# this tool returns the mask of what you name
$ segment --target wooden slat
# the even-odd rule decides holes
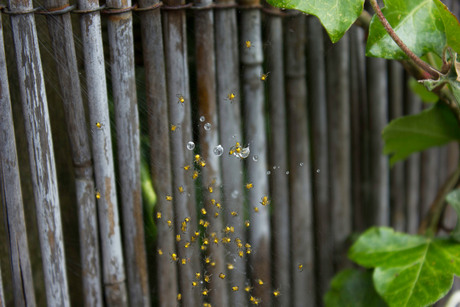
[[[269,159],[269,166],[277,165],[284,170],[288,170],[287,135],[286,108],[285,99],[284,71],[283,48],[283,28],[282,19],[280,16],[266,15],[267,24],[265,30],[265,41],[270,43],[265,50],[266,63],[268,76],[266,81],[267,85],[268,103],[270,129],[268,157]],[[278,289],[282,294],[278,297],[273,299],[274,306],[291,306],[290,287],[290,271],[289,252],[290,248],[289,213],[289,178],[285,173],[279,172],[274,172],[269,176],[270,182],[270,189],[272,212],[272,235],[271,239],[273,254],[273,270],[272,274],[273,282],[272,289]]]
[[[422,152],[421,151],[420,166],[420,199],[419,210],[420,220],[423,220],[436,197],[438,186],[439,188],[439,179],[440,155],[439,148],[430,148]]]
[[[80,22],[82,37],[86,83],[89,112],[94,170],[96,189],[101,197],[97,200],[101,238],[103,275],[105,297],[109,305],[115,304],[123,306],[127,304],[124,263],[123,256],[115,179],[111,132],[108,103],[104,56],[101,29],[101,20],[99,12],[89,14],[82,14]],[[78,8],[82,10],[91,10],[99,7],[98,1],[78,0]],[[99,129],[97,122],[101,125]]]
[[[216,57],[217,95],[219,122],[219,132],[220,142],[224,149],[224,153],[221,160],[223,203],[226,223],[234,226],[235,230],[242,242],[246,242],[246,232],[244,224],[243,205],[243,169],[241,161],[232,156],[228,155],[230,148],[238,142],[242,143],[240,104],[239,68],[236,14],[235,9],[215,10],[215,35]],[[243,290],[246,284],[246,260],[238,256],[238,250],[235,244],[227,245],[227,260],[239,269],[228,271],[228,284],[239,287],[239,291],[231,293],[229,306],[243,306],[247,303],[246,296]],[[235,1],[217,0],[216,3],[223,3],[234,4]],[[230,213],[234,211],[240,214],[234,217]],[[232,100],[228,99],[231,94],[236,95]]]
[[[264,83],[261,79],[263,59],[261,25],[261,15],[260,10],[254,9],[240,11],[240,40],[245,43],[240,44],[240,59],[242,66],[242,80],[243,90],[242,97],[245,144],[249,146],[251,152],[246,161],[247,180],[255,186],[248,191],[249,217],[253,226],[249,230],[249,241],[255,252],[250,254],[249,261],[252,269],[250,273],[254,288],[252,295],[268,306],[271,304],[271,261],[270,239],[271,238],[269,212],[270,205],[260,205],[262,197],[268,197],[267,156],[267,145],[265,123],[265,108]],[[239,4],[257,5],[260,1],[240,1]],[[263,280],[263,285],[258,284],[257,280]]]
[[[370,151],[370,185],[371,191],[368,205],[372,206],[373,214],[373,218],[369,221],[371,225],[378,225],[380,226],[389,225],[390,221],[389,194],[389,168],[388,157],[383,154],[383,141],[381,137],[381,133],[388,121],[388,94],[386,61],[382,59],[367,58],[367,78],[368,86],[367,90],[369,113]]]
[[[286,20],[285,29],[285,57],[286,93],[289,139],[289,161],[290,171],[289,176],[291,209],[290,213],[291,227],[291,261],[292,283],[292,306],[316,306],[315,299],[314,265],[313,222],[312,216],[313,212],[311,186],[311,178],[308,125],[306,105],[307,105],[305,44],[306,40],[306,25],[305,16],[297,15]],[[300,168],[300,163],[304,164]]]
[[[191,136],[191,103],[189,85],[187,57],[187,48],[185,26],[185,11],[164,11],[163,16],[163,32],[165,52],[167,92],[170,124],[176,126],[175,130],[170,132],[171,155],[173,183],[173,200],[175,217],[176,233],[181,235],[181,242],[177,243],[177,253],[179,257],[179,262],[183,259],[196,259],[197,255],[195,248],[185,248],[183,243],[191,241],[191,232],[196,230],[191,223],[183,233],[181,230],[181,224],[188,216],[196,226],[195,207],[189,204],[195,204],[193,197],[195,188],[189,184],[193,163],[190,157],[191,153],[186,146],[188,142],[193,140]],[[179,264],[179,290],[182,296],[182,306],[196,306],[201,305],[196,295],[200,291],[193,291],[191,281],[195,278],[193,274],[201,269],[192,266],[192,262],[185,265]],[[164,1],[167,6],[181,5],[185,2],[179,0]],[[184,170],[185,165],[190,165],[190,170]]]
[[[347,242],[348,235],[351,235],[352,227],[351,188],[351,171],[350,111],[349,62],[349,39],[347,34],[326,53],[327,66],[326,87],[334,90],[328,92],[327,99],[328,121],[329,177],[330,189],[329,201],[331,210],[331,220],[333,244],[334,265],[336,271],[343,269],[347,262],[346,254],[348,249]]]
[[[406,225],[405,180],[404,167],[406,162],[396,163],[390,171],[390,186],[391,222],[391,226],[398,231],[405,231]],[[395,61],[390,61],[389,63],[389,98],[390,107],[389,116],[391,120],[398,118],[403,116],[404,102],[404,75],[402,65]]]
[[[12,111],[9,90],[8,79],[4,46],[2,21],[0,15],[0,187],[4,209],[6,229],[9,240],[9,257],[12,271],[13,283],[12,287],[15,304],[19,306],[35,306],[36,304],[27,236],[23,204],[19,169],[14,131]],[[3,287],[0,274],[0,306],[6,306],[3,293]]]
[[[70,13],[54,16],[47,16],[47,20],[60,88],[71,149],[74,168],[79,220],[80,248],[83,285],[83,291],[87,294],[84,298],[85,306],[97,306],[102,304],[102,293],[101,284],[96,201],[94,181],[90,147],[84,109],[82,100],[79,76],[71,22]],[[67,0],[46,0],[45,7],[50,10],[69,5]]]
[[[3,284],[1,272],[1,266],[0,268],[0,306],[6,306],[5,296],[4,295]]]
[[[156,218],[157,240],[156,275],[155,279],[159,306],[175,307],[178,291],[177,264],[170,259],[169,255],[175,252],[175,242],[174,233],[166,222],[174,220],[173,207],[166,197],[173,194],[172,189],[172,179],[169,142],[170,127],[169,127],[165,69],[161,17],[159,9],[140,13],[146,86],[146,100],[148,116],[150,152],[150,164],[152,180],[157,196],[156,212],[161,214],[161,218]],[[141,8],[150,6],[159,2],[155,0],[141,0],[139,4]]]
[[[45,84],[38,46],[38,40],[34,16],[30,14],[11,16],[11,24],[13,33],[23,112],[28,144],[29,158],[31,169],[34,195],[37,213],[38,225],[44,271],[47,300],[49,306],[70,306],[67,276],[65,262],[62,229],[54,153],[47,101],[45,91]],[[32,9],[32,1],[9,1],[9,9],[13,11],[22,11]]]

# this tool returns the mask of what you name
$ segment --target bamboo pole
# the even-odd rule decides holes
[[[267,73],[269,72],[267,83],[267,89],[269,109],[270,134],[269,141],[269,165],[277,165],[284,170],[288,170],[287,139],[286,106],[285,101],[284,69],[283,52],[283,32],[282,17],[274,15],[266,15],[267,20],[265,36],[265,41],[270,42],[269,46],[265,50],[265,54],[267,65]],[[290,243],[289,220],[289,184],[288,177],[285,173],[279,172],[274,172],[270,177],[270,190],[272,209],[272,224],[273,276],[273,288],[278,290],[283,294],[274,299],[274,306],[290,306],[290,268],[289,257]],[[275,12],[281,12],[277,8]]]
[[[201,177],[204,207],[209,217],[202,217],[210,220],[210,225],[207,229],[207,238],[212,238],[212,234],[217,235],[218,239],[229,234],[223,234],[222,210],[216,207],[216,203],[222,203],[221,190],[222,180],[220,170],[220,161],[222,152],[220,152],[218,130],[219,124],[217,112],[216,81],[216,69],[214,43],[214,16],[212,10],[197,10],[194,17],[195,27],[195,38],[198,108],[198,113],[200,120],[199,136],[201,153],[207,164],[202,170]],[[212,290],[209,296],[209,301],[212,306],[229,306],[228,288],[225,280],[220,278],[212,278],[209,286]],[[207,264],[206,271],[211,275],[217,277],[221,273],[226,271],[225,262],[221,261],[225,256],[225,247],[220,241],[218,245],[211,243],[207,249],[206,255],[212,259],[220,260],[214,266]],[[195,0],[195,7],[211,5],[213,0]],[[210,129],[204,128],[208,124],[212,125]],[[214,188],[209,191],[209,187]]]
[[[0,175],[0,187],[4,208],[6,228],[9,239],[9,256],[12,270],[13,280],[13,292],[15,304],[19,306],[35,306],[36,304],[27,236],[23,204],[19,169],[14,131],[12,111],[9,90],[3,35],[2,21],[0,15]],[[0,306],[6,306],[4,299],[0,272]]]
[[[334,239],[334,265],[336,271],[343,269],[347,264],[347,259],[346,254],[348,249],[347,242],[347,238],[351,235],[352,229],[351,186],[350,184],[351,180],[350,116],[350,101],[349,72],[349,38],[346,34],[341,40],[332,47],[326,55],[327,65],[327,88],[333,90],[327,97],[328,121],[329,174],[330,192],[330,196],[332,235]]]
[[[405,180],[406,194],[406,231],[413,234],[416,234],[419,226],[420,216],[419,217],[420,187],[420,161],[421,157],[420,153],[415,153],[409,157],[406,163],[406,176]],[[421,111],[421,102],[417,95],[408,88],[406,87],[405,99],[406,103],[406,115],[416,114]]]
[[[176,245],[180,263],[184,259],[198,259],[196,249],[184,247],[185,242],[190,242],[194,225],[191,224],[181,232],[181,224],[186,218],[190,218],[192,223],[196,223],[196,218],[192,213],[190,204],[194,204],[194,187],[189,184],[187,177],[191,178],[190,170],[184,170],[184,166],[189,166],[193,169],[192,163],[187,152],[186,144],[191,140],[191,102],[188,81],[187,46],[185,28],[185,12],[181,10],[164,11],[163,18],[163,31],[166,67],[166,77],[169,114],[169,121],[172,126],[170,138],[173,184],[173,200],[175,216],[176,233],[181,235],[181,241]],[[182,298],[182,306],[196,306],[201,305],[196,295],[201,289],[193,291],[191,281],[195,278],[194,274],[201,270],[188,262],[179,266],[179,288]],[[164,3],[168,6],[177,6],[185,3],[181,0],[169,0]]]
[[[45,279],[48,306],[70,306],[67,276],[65,263],[62,228],[57,182],[54,153],[44,81],[34,17],[32,14],[11,15],[11,23],[14,39],[14,43],[23,111],[27,137],[30,163],[31,167],[33,187],[37,212],[38,225]],[[10,11],[30,11],[32,7],[32,1],[22,1],[12,0],[7,4]]]
[[[121,192],[121,200],[123,215],[123,232],[125,257],[128,281],[127,285],[130,305],[135,306],[150,306],[150,301],[143,221],[143,211],[141,195],[140,168],[140,142],[139,119],[135,81],[134,58],[134,48],[132,22],[132,12],[125,12],[121,14],[109,14],[107,21],[110,55],[111,77],[117,134],[117,147],[119,176]],[[131,0],[110,0],[106,2],[109,7],[119,9],[131,7]]]
[[[388,92],[386,61],[382,59],[368,58],[367,63],[368,96],[369,116],[370,146],[370,167],[371,165],[370,179],[371,193],[369,203],[372,206],[373,214],[372,224],[381,226],[388,225],[390,221],[389,194],[389,170],[388,157],[383,154],[383,142],[381,135],[383,129],[387,123],[388,119],[388,113],[387,109],[388,103],[387,90]]]
[[[406,214],[405,209],[406,205],[405,200],[405,191],[406,191],[404,183],[405,179],[404,168],[404,163],[401,162],[394,165],[390,172],[390,193],[391,215],[391,225],[398,231],[405,231]],[[390,119],[392,120],[403,116],[403,110],[404,104],[403,100],[404,80],[403,68],[402,68],[401,64],[395,61],[392,61],[388,63],[389,65],[389,79],[390,113]]]
[[[371,219],[367,204],[369,189],[368,174],[370,166],[369,163],[369,133],[368,128],[368,106],[367,101],[366,88],[364,44],[364,31],[358,27],[353,27],[350,32],[350,61],[351,113],[352,171],[352,185],[353,223],[354,231],[360,232],[366,230],[366,221]]]
[[[102,295],[100,275],[98,233],[95,190],[90,148],[81,93],[80,83],[74,44],[70,13],[47,17],[48,25],[57,71],[69,138],[71,147],[73,164],[76,177],[75,183],[76,187],[79,220],[80,248],[82,267],[83,290],[85,294],[84,298],[85,306],[98,306],[102,304]],[[66,0],[46,0],[45,4],[48,11],[70,5]]]
[[[215,23],[216,67],[217,79],[217,95],[219,122],[219,132],[220,142],[225,151],[221,160],[223,204],[226,213],[225,219],[228,223],[232,222],[241,241],[246,242],[246,233],[243,214],[243,179],[242,174],[243,170],[241,161],[226,153],[238,142],[242,143],[240,99],[238,46],[236,15],[235,9],[226,9],[214,11]],[[245,292],[240,290],[246,286],[246,261],[238,256],[238,251],[235,244],[227,245],[228,260],[238,269],[228,271],[228,281],[230,285],[239,287],[240,291],[231,292],[229,306],[243,306],[247,304]],[[218,3],[231,5],[236,3],[232,0],[217,0]],[[231,211],[241,213],[234,217],[230,215]]]
[[[171,261],[167,254],[175,252],[174,234],[166,222],[174,220],[173,207],[166,197],[173,194],[169,141],[169,127],[165,69],[162,32],[161,15],[159,10],[145,11],[140,14],[146,84],[146,100],[148,111],[151,172],[153,184],[157,195],[156,212],[161,214],[161,219],[157,219],[157,237],[161,239],[157,241],[156,278],[157,292],[159,305],[171,307],[176,306],[176,298],[178,291],[177,264]],[[158,0],[141,0],[138,5],[142,8],[157,4]]]
[[[422,152],[421,151],[420,178],[420,199],[419,210],[420,220],[422,220],[427,214],[432,203],[435,199],[437,194],[437,190],[439,186],[439,177],[440,157],[440,153],[439,148],[430,148]]]
[[[254,285],[253,296],[260,299],[266,307],[271,305],[271,269],[270,222],[269,207],[260,200],[268,196],[267,155],[267,145],[265,123],[265,108],[264,83],[261,79],[263,72],[262,64],[263,60],[261,25],[261,14],[259,9],[248,9],[240,11],[240,40],[245,44],[241,44],[240,59],[242,65],[243,103],[243,114],[245,143],[250,145],[252,159],[246,160],[248,182],[253,183],[254,187],[248,191],[249,215],[253,226],[249,230],[249,237],[250,243],[256,252],[250,255],[249,260],[252,267],[251,276]],[[243,0],[238,3],[244,5],[260,5],[258,0]],[[263,285],[257,283],[261,278]],[[259,158],[254,159],[255,155]]]
[[[328,288],[329,282],[333,275],[333,248],[330,231],[331,219],[329,199],[329,181],[327,175],[319,175],[329,173],[328,158],[328,128],[327,111],[326,88],[326,71],[323,32],[323,29],[319,21],[315,16],[307,17],[307,29],[308,41],[307,56],[308,80],[309,90],[308,95],[311,125],[312,146],[313,192],[313,202],[315,218],[315,257],[320,260],[316,267],[316,278],[319,282],[318,283],[317,295],[322,296]]]
[[[291,226],[291,248],[292,296],[292,306],[315,306],[314,268],[313,249],[314,251],[313,238],[311,178],[308,125],[306,105],[307,105],[305,49],[306,33],[306,19],[302,14],[286,19],[285,30],[285,46],[286,96],[288,112],[289,152],[289,159],[290,171],[289,178],[290,182],[291,210],[290,214]],[[328,176],[320,171],[315,175]],[[300,163],[304,163],[302,167],[298,167]]]
[[[1,266],[0,268],[0,306],[6,306],[5,296],[4,295],[3,284],[1,272]],[[22,304],[22,303],[23,302],[19,303]]]
[[[102,251],[102,259],[105,299],[109,306],[116,305],[121,306],[127,304],[127,300],[124,265],[121,238],[115,179],[110,123],[107,94],[104,57],[101,30],[100,12],[95,12],[81,15],[81,28],[86,77],[89,112],[89,116],[91,124],[95,180],[98,197],[98,209]],[[98,1],[78,0],[79,10],[93,10],[99,7]]]

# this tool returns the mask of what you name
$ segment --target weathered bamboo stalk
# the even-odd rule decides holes
[[[314,256],[312,207],[311,174],[307,112],[306,71],[305,47],[306,39],[306,19],[302,14],[286,19],[285,30],[285,45],[286,95],[288,112],[289,150],[290,179],[291,227],[291,271],[293,275],[292,280],[292,306],[316,306],[314,280]],[[316,176],[328,176],[320,171]],[[304,163],[302,167],[298,167],[300,163]]]
[[[404,162],[399,162],[393,166],[393,167],[390,171],[390,194],[391,216],[391,225],[398,231],[405,231],[406,227],[406,214],[405,210],[406,206],[405,199],[405,190],[404,185],[405,181],[404,166]],[[403,111],[404,103],[403,99],[404,83],[403,67],[397,61],[391,61],[389,64],[389,74],[390,118],[392,120],[403,116]]]
[[[351,176],[350,172],[351,166],[350,145],[350,101],[349,72],[349,38],[346,34],[343,38],[330,49],[326,56],[327,64],[327,88],[334,91],[327,96],[328,122],[329,176],[330,190],[330,196],[332,235],[334,239],[334,265],[336,271],[343,269],[347,262],[346,254],[348,249],[347,240],[352,231],[351,184]]]
[[[150,302],[143,221],[143,211],[141,195],[140,168],[140,142],[139,119],[135,80],[133,31],[132,26],[132,12],[127,12],[120,14],[109,14],[107,20],[110,55],[111,77],[117,134],[117,144],[118,166],[120,176],[121,200],[123,215],[123,231],[125,259],[127,269],[129,300],[131,306],[149,306]],[[109,7],[119,9],[131,7],[131,0],[110,0],[106,2]]]
[[[91,125],[95,180],[98,199],[99,222],[101,235],[103,273],[105,298],[109,306],[122,306],[127,304],[127,297],[123,256],[115,180],[112,144],[106,82],[104,57],[101,30],[100,12],[95,12],[81,15],[81,28],[85,66],[89,112]],[[99,2],[95,0],[78,0],[79,10],[92,10],[99,8]]]
[[[439,148],[430,148],[422,152],[421,151],[420,178],[420,196],[419,211],[420,219],[423,220],[436,197],[438,191],[439,183],[439,178],[440,156]]]
[[[368,96],[369,116],[370,146],[370,163],[371,169],[370,176],[371,192],[370,198],[368,203],[373,207],[373,220],[371,224],[383,226],[384,225],[389,225],[390,221],[389,194],[389,168],[388,157],[383,154],[383,142],[381,135],[383,129],[387,123],[388,119],[388,113],[387,109],[388,103],[388,94],[386,61],[382,59],[368,58],[367,63]]]
[[[277,165],[284,170],[288,170],[287,139],[286,107],[285,98],[284,71],[283,50],[283,32],[282,17],[274,15],[267,15],[265,41],[270,42],[269,46],[265,50],[268,73],[267,87],[269,109],[270,125],[269,159],[269,165]],[[288,177],[285,173],[279,172],[274,172],[270,177],[270,190],[272,210],[272,225],[273,275],[273,288],[278,290],[283,294],[274,299],[274,306],[290,306],[290,271],[289,254],[290,246],[289,215],[289,184]],[[275,9],[278,13],[281,10]]]
[[[38,39],[33,14],[11,15],[11,23],[14,39],[14,44],[24,118],[26,130],[34,194],[36,206],[39,234],[40,239],[48,306],[70,306],[68,285],[65,261],[61,218],[57,182],[54,153],[48,109],[48,105],[45,92],[45,85],[38,46]],[[10,11],[30,11],[32,7],[32,1],[26,1],[10,0],[8,6]]]
[[[420,153],[415,153],[409,157],[406,163],[406,176],[405,180],[406,194],[406,231],[413,234],[417,233],[420,219],[419,213],[420,193],[420,161],[421,157]],[[406,87],[405,102],[406,100],[406,115],[415,114],[419,113],[421,110],[421,102],[418,96]]]
[[[169,141],[169,127],[165,69],[161,17],[159,10],[145,11],[140,14],[146,84],[146,101],[148,113],[151,170],[153,185],[158,196],[156,206],[156,212],[161,214],[161,219],[157,219],[157,235],[159,239],[157,245],[158,249],[156,262],[157,272],[156,281],[159,306],[166,306],[171,307],[176,306],[176,298],[178,292],[177,265],[167,256],[175,251],[174,234],[166,222],[174,220],[173,207],[166,197],[173,194]],[[142,8],[157,4],[158,0],[141,0],[138,5]]]
[[[195,203],[193,198],[194,192],[194,186],[188,184],[188,176],[191,180],[193,166],[185,145],[191,140],[191,104],[188,73],[185,14],[184,10],[172,10],[163,12],[163,32],[165,51],[167,92],[169,112],[169,121],[172,126],[170,137],[173,189],[173,200],[175,216],[176,233],[181,235],[181,240],[177,245],[177,252],[179,260],[191,258],[196,259],[198,255],[195,248],[185,248],[185,242],[191,241],[191,234],[196,224],[196,219],[190,210],[189,203]],[[182,298],[182,306],[197,306],[201,305],[196,295],[201,290],[193,291],[191,281],[194,277],[194,273],[201,270],[191,264],[179,265],[179,288]],[[169,0],[164,3],[169,6],[175,6],[184,4],[184,0]],[[192,221],[185,230],[181,232],[181,224],[188,217]],[[190,170],[183,170],[186,165],[190,166]]]
[[[0,268],[0,306],[6,306],[5,296],[4,295],[3,284],[1,272],[1,266]]]
[[[322,26],[316,16],[307,17],[307,24],[308,46],[307,51],[308,85],[309,87],[308,96],[311,124],[312,157],[313,181],[313,201],[315,221],[315,248],[316,258],[321,260],[316,264],[316,277],[318,281],[318,285],[317,294],[322,296],[328,288],[330,279],[333,275],[333,248],[330,231],[331,219],[329,199],[329,183],[327,174],[329,173],[328,156],[328,130],[327,111],[326,88],[326,71],[323,32]]]
[[[214,18],[212,10],[197,10],[194,17],[195,30],[196,69],[197,77],[198,113],[200,120],[199,134],[201,154],[206,163],[206,167],[202,169],[201,178],[204,207],[209,217],[203,216],[204,219],[210,220],[210,225],[207,229],[207,237],[217,234],[217,238],[228,235],[222,233],[223,228],[222,211],[216,207],[216,203],[222,203],[221,190],[222,180],[220,170],[221,148],[219,142],[218,132],[219,124],[217,112],[216,81],[216,76],[214,28]],[[209,295],[209,301],[212,306],[229,306],[228,293],[229,289],[225,280],[220,278],[212,278],[209,286],[212,290]],[[226,271],[225,258],[225,248],[223,244],[215,244],[211,243],[207,249],[206,256],[217,260],[215,266],[207,265],[205,270],[211,275],[217,277],[221,273]],[[193,3],[198,7],[212,4],[212,0],[197,0]],[[203,128],[210,124],[211,129]]]
[[[97,219],[95,190],[90,148],[84,110],[81,94],[80,83],[74,44],[70,13],[47,17],[48,24],[60,88],[72,153],[72,157],[75,174],[75,179],[79,219],[80,249],[81,253],[83,286],[85,306],[99,306],[103,303],[102,298]],[[69,5],[67,0],[46,0],[45,4],[47,9],[51,10]]]
[[[364,31],[358,27],[353,27],[350,32],[350,58],[351,114],[352,162],[352,195],[354,231],[364,231],[366,227],[366,221],[371,220],[367,204],[368,204],[369,184],[368,180],[369,176],[369,141],[368,120],[368,110],[366,90],[364,43]]]
[[[12,270],[13,284],[12,286],[14,299],[17,306],[35,306],[36,304],[26,229],[20,178],[13,122],[12,111],[9,90],[5,53],[4,46],[2,20],[0,15],[0,187],[4,208],[6,228],[9,239],[9,257]],[[3,287],[0,274],[0,306],[6,306],[3,294]]]
[[[215,34],[217,85],[217,97],[219,117],[219,135],[224,151],[221,161],[222,178],[223,206],[226,213],[225,220],[233,224],[240,239],[245,243],[246,239],[243,212],[243,190],[242,163],[234,157],[227,154],[232,146],[238,142],[242,143],[240,99],[238,45],[236,15],[235,9],[215,10]],[[238,256],[238,251],[235,244],[227,245],[228,254],[227,261],[231,261],[237,269],[228,271],[228,281],[231,285],[244,289],[246,282],[246,261]],[[243,306],[247,303],[244,291],[236,291],[230,295],[230,306]],[[219,0],[215,2],[230,5],[236,3],[232,0]],[[229,213],[236,212],[241,214],[234,217]]]
[[[270,243],[271,239],[269,207],[262,202],[262,207],[260,203],[262,198],[269,198],[267,168],[267,145],[265,123],[265,108],[264,83],[261,79],[263,72],[262,64],[263,60],[261,25],[261,14],[259,9],[248,9],[240,11],[240,40],[245,44],[241,44],[240,59],[242,65],[243,105],[244,133],[245,143],[250,145],[251,154],[246,162],[247,172],[247,180],[255,186],[248,191],[249,215],[253,226],[249,230],[249,240],[256,253],[250,255],[251,275],[254,285],[253,296],[260,299],[266,307],[271,305],[271,248]],[[260,0],[241,0],[238,4],[247,5],[258,5]],[[263,287],[258,283],[258,279],[263,280]]]

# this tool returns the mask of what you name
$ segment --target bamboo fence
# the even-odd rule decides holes
[[[0,255],[0,305],[40,306],[37,282],[33,277],[37,255],[30,253],[25,221],[29,215],[22,199],[30,199],[19,174],[24,172],[18,161],[30,161],[38,230],[40,245],[47,305],[67,306],[81,302],[86,306],[247,306],[255,303],[264,306],[320,306],[334,274],[351,263],[345,258],[351,235],[373,225],[388,225],[414,234],[436,191],[456,164],[458,149],[449,147],[411,156],[390,170],[387,156],[382,155],[381,131],[389,120],[422,110],[420,99],[407,88],[408,77],[399,63],[364,58],[364,29],[355,27],[333,46],[316,18],[273,8],[256,0],[197,0],[187,3],[182,0],[107,1],[103,7],[97,0],[78,0],[75,6],[64,0],[46,0],[39,9],[33,9],[31,1],[11,0],[3,11],[0,30],[0,188],[6,234],[0,240],[8,249],[8,255]],[[53,57],[59,94],[70,145],[69,160],[73,168],[69,176],[74,186],[73,203],[61,204],[56,173],[62,166],[55,163],[50,121],[57,115],[49,108],[41,57]],[[147,139],[149,174],[156,196],[155,210],[149,213],[142,198],[141,166],[141,139]],[[64,243],[70,240],[79,242],[80,261],[78,274],[71,274]],[[67,237],[69,226],[61,220],[70,207],[78,208],[79,238]],[[38,47],[45,34],[39,24],[47,24],[51,53],[40,55]],[[155,247],[146,244],[145,219],[154,219]],[[8,30],[14,38],[14,56],[9,56],[2,36]],[[23,113],[13,111],[16,102],[9,93],[19,92]],[[27,139],[28,154],[17,150],[18,139]],[[7,70],[17,69],[19,80],[8,79]],[[14,130],[13,122],[25,124],[26,134]],[[80,284],[80,292],[68,288],[70,284]],[[446,214],[446,226],[456,222]],[[144,96],[146,109],[137,106]],[[71,27],[77,22],[80,32]]]

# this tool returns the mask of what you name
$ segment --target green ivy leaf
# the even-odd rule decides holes
[[[349,252],[350,259],[367,268],[374,268],[373,279],[376,291],[381,295],[388,305],[401,307],[410,306],[426,306],[434,303],[448,293],[453,284],[453,274],[460,276],[460,245],[452,240],[442,239],[431,239],[426,237],[394,232],[392,228],[381,227],[379,228],[372,228],[365,232],[352,247]]]
[[[456,211],[457,215],[457,223],[455,228],[452,232],[451,234],[452,238],[458,242],[460,242],[460,193],[460,189],[456,189],[448,194],[446,198],[446,200],[453,208]]]
[[[311,15],[317,16],[328,33],[330,38],[333,43],[337,42],[345,33],[357,19],[361,13],[363,9],[364,0],[324,0],[320,1],[314,0],[266,0],[270,5],[286,9],[295,9]]]
[[[369,307],[367,306],[380,307],[387,306],[380,296],[377,293],[374,288],[372,278],[372,271],[362,271],[354,269],[345,269],[336,275],[331,282],[330,288],[324,297],[325,306],[328,307]]]
[[[402,117],[392,121],[383,129],[382,137],[385,143],[383,153],[391,155],[390,164],[393,165],[398,161],[403,160],[413,153],[424,150],[431,147],[440,146],[454,140],[460,140],[460,130],[457,122],[454,116],[448,107],[441,103],[437,103],[432,107],[418,114]]]
[[[440,0],[384,0],[385,6],[382,11],[390,24],[397,34],[408,47],[412,51],[418,56],[422,56],[429,52],[433,52],[441,56],[446,45],[450,46],[457,52],[460,48],[460,38],[458,34],[460,30],[460,23],[455,17]],[[367,46],[366,54],[370,56],[401,60],[407,58],[403,51],[398,47],[387,33],[378,18],[374,16],[371,21]]]

